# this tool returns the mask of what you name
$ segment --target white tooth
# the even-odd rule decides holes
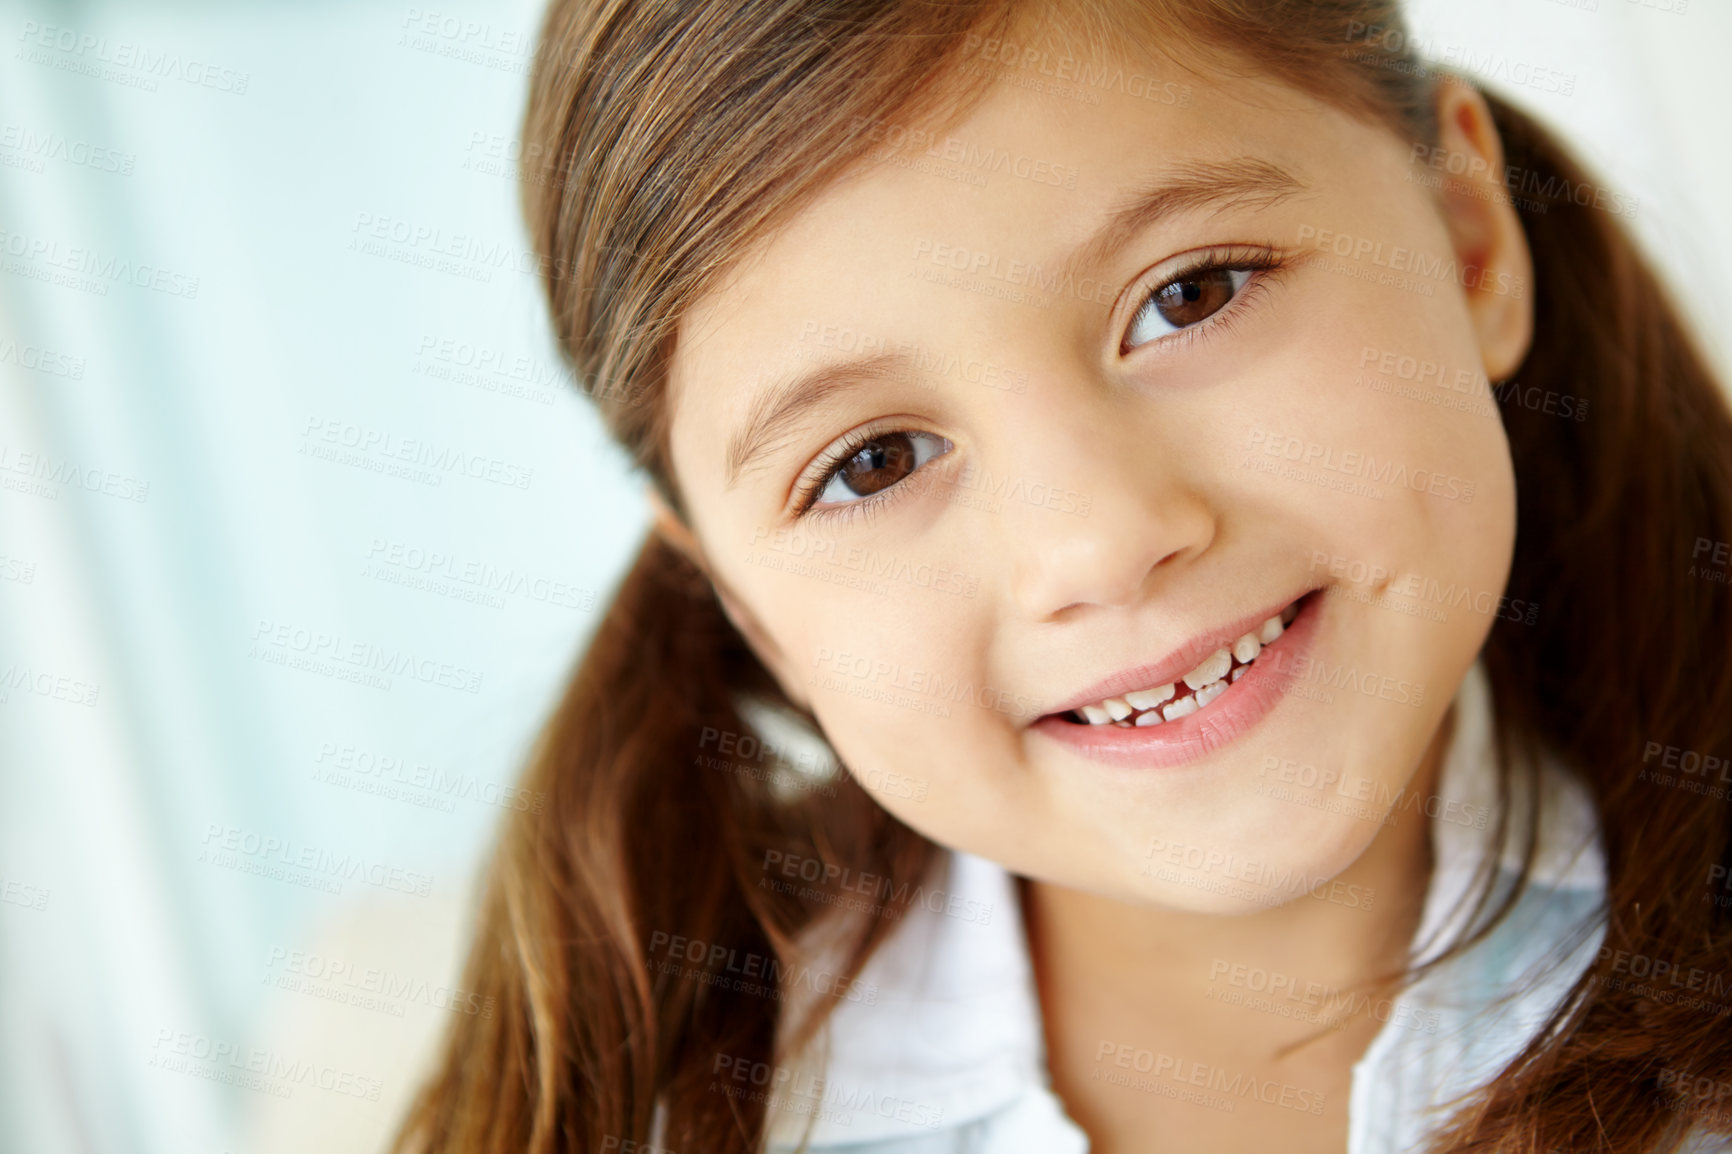
[[[1135,721],[1135,727],[1145,727],[1161,724],[1163,720],[1158,710],[1151,710],[1138,715]]]
[[[1196,711],[1198,707],[1195,696],[1187,696],[1164,706],[1161,711],[1165,721],[1174,721]]]
[[[1199,709],[1209,704],[1226,690],[1228,683],[1224,680],[1218,680],[1203,687],[1196,692],[1195,697]]]
[[[1080,707],[1080,711],[1091,725],[1102,725],[1111,722],[1114,718],[1103,708],[1096,705],[1087,705]]]
[[[1255,634],[1247,633],[1235,642],[1232,649],[1232,656],[1240,662],[1247,664],[1254,660],[1260,652],[1261,644]]]
[[[1109,698],[1101,703],[1104,708],[1114,721],[1119,721],[1130,717],[1135,710],[1121,698]]]
[[[1194,669],[1184,675],[1183,680],[1187,686],[1194,690],[1225,675],[1231,666],[1232,655],[1227,649],[1223,648],[1216,651],[1206,658]]]
[[[1284,626],[1278,616],[1266,620],[1261,627],[1258,634],[1258,638],[1263,645],[1268,645],[1281,636],[1284,631]]]
[[[1241,666],[1233,670],[1229,676],[1229,682],[1235,682],[1243,675],[1247,672],[1248,666]]]
[[[1295,604],[1287,607],[1281,611],[1279,617],[1284,625],[1290,625],[1293,620],[1297,615],[1299,607]]]
[[[1149,710],[1173,698],[1175,691],[1175,684],[1169,683],[1152,689],[1141,690],[1126,694],[1124,700],[1137,710]]]

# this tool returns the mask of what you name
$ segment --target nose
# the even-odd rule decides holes
[[[1030,499],[1003,502],[1004,525],[1012,552],[1012,595],[1020,611],[1032,621],[1055,621],[1074,616],[1088,607],[1129,607],[1154,594],[1210,546],[1217,532],[1216,512],[1184,476],[1184,453],[1165,451],[1166,434],[1153,434],[1146,423],[1127,419],[1110,403],[1063,406],[1064,413],[1042,413],[1040,438],[1043,482],[1052,482],[1047,492],[1040,492],[1032,482],[1012,475],[1005,483],[1007,490],[1020,479]]]

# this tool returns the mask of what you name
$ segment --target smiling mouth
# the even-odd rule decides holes
[[[1175,721],[1209,707],[1256,662],[1264,649],[1276,643],[1298,614],[1302,597],[1227,646],[1217,649],[1177,681],[1141,689],[1081,706],[1057,716],[1068,722],[1082,726],[1149,727]]]

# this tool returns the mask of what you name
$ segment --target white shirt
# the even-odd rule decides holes
[[[772,1099],[769,1151],[779,1154],[797,1147],[806,1124],[812,1125],[808,1150],[868,1154],[1085,1154],[1089,1141],[1050,1089],[1039,1006],[1013,877],[1000,865],[968,853],[950,852],[941,884],[948,899],[917,906],[867,963],[850,999],[841,999],[818,1042],[760,1089]],[[1603,938],[1604,863],[1595,811],[1584,786],[1554,761],[1542,763],[1540,836],[1528,890],[1488,939],[1431,972],[1402,994],[1403,1014],[1391,1014],[1352,1071],[1348,1154],[1392,1154],[1416,1149],[1444,1116],[1438,1106],[1489,1081],[1514,1057],[1593,958]],[[1476,662],[1457,693],[1454,734],[1439,777],[1439,804],[1432,819],[1434,867],[1414,948],[1423,956],[1436,946],[1486,854],[1497,821],[1489,680]],[[1517,817],[1499,863],[1500,885],[1515,877],[1527,801],[1517,790]],[[1192,1090],[1170,1076],[1141,1074],[1144,1089],[1173,1096]],[[1490,814],[1479,829],[1462,815]]]

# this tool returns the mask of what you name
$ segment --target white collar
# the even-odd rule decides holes
[[[809,1148],[926,1137],[1007,1111],[1019,1114],[1015,1147],[1052,1153],[1087,1150],[1087,1141],[1050,1092],[1039,1005],[1013,876],[1000,865],[971,854],[951,850],[935,873],[945,898],[918,906],[869,960],[855,988],[859,1000],[840,1000],[817,1044],[792,1065],[790,1078],[767,1088],[784,1106],[770,1113],[772,1149],[795,1146],[814,1113]],[[1439,806],[1432,819],[1434,870],[1416,943],[1436,937],[1474,878],[1495,824],[1496,795],[1489,681],[1478,661],[1467,672],[1456,698],[1456,729],[1439,778]],[[1572,895],[1571,910],[1597,907],[1605,885],[1595,808],[1582,785],[1550,760],[1543,763],[1541,827],[1526,903],[1546,903],[1549,895]],[[1414,1055],[1414,1046],[1439,1045],[1389,1023],[1354,1069],[1353,1154],[1386,1149],[1363,1115],[1389,1105],[1376,1099],[1394,1066],[1431,1061]],[[1516,997],[1514,1020],[1537,1025],[1584,962],[1578,953],[1554,980]],[[1463,1077],[1477,1076],[1504,1051],[1512,1058],[1527,1037],[1509,1037],[1448,1069]],[[1464,989],[1448,977],[1465,959],[1445,964],[1407,996],[1424,998],[1426,988]],[[1513,822],[1500,867],[1506,876],[1519,867],[1519,820]],[[1480,830],[1459,818],[1478,811],[1494,815]],[[1403,1099],[1411,1113],[1423,1104]],[[1486,944],[1504,936],[1502,925]]]

